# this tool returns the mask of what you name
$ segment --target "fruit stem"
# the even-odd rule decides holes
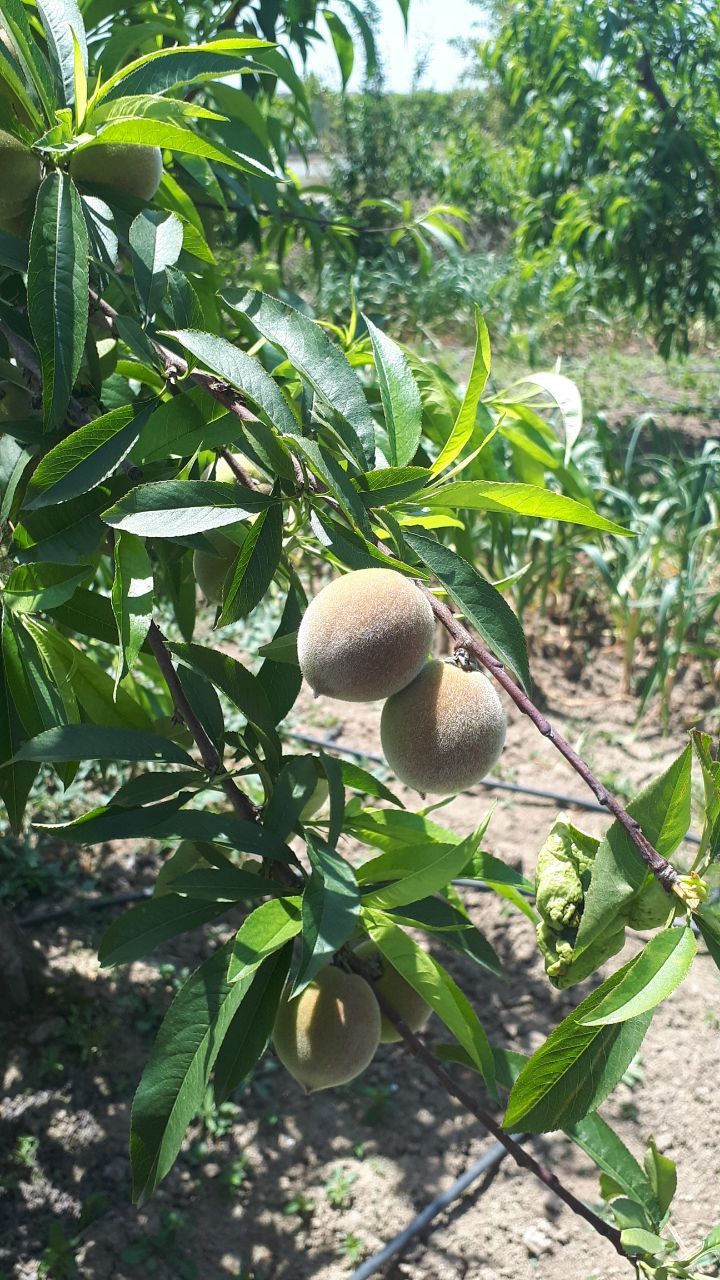
[[[547,738],[591,789],[596,798],[615,818],[625,830],[650,870],[669,894],[674,892],[679,874],[671,863],[659,854],[644,834],[639,824],[597,777],[564,737],[557,731],[517,683],[496,656],[464,627],[449,607],[441,601],[422,582],[417,582],[418,587],[429,601],[436,617],[452,637],[460,649],[468,652],[490,672],[523,714],[531,720],[542,735]]]

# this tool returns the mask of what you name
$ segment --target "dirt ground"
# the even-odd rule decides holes
[[[491,1141],[407,1054],[395,1046],[382,1047],[368,1071],[350,1087],[306,1098],[269,1055],[229,1106],[208,1106],[188,1137],[180,1160],[147,1207],[130,1205],[127,1145],[130,1102],[160,1017],[183,975],[228,928],[220,925],[171,943],[149,961],[115,972],[98,970],[96,944],[111,912],[69,918],[35,929],[49,962],[48,988],[31,1013],[4,1025],[2,1048],[6,1099],[0,1108],[0,1277],[79,1276],[94,1280],[130,1280],[151,1275],[164,1280],[339,1280],[381,1246],[485,1151]],[[695,1245],[718,1218],[720,1168],[713,1108],[720,1037],[720,973],[703,954],[679,994],[659,1008],[632,1072],[601,1111],[639,1157],[650,1134],[678,1162],[679,1186],[674,1222],[683,1246]],[[486,1188],[475,1187],[446,1212],[403,1258],[381,1272],[386,1280],[494,1280],[498,1277],[556,1280],[610,1280],[633,1273],[612,1250],[507,1159]],[[665,767],[683,745],[683,730],[713,709],[716,695],[691,671],[675,690],[672,731],[663,738],[652,715],[636,729],[634,703],[620,695],[619,656],[611,646],[587,653],[550,625],[532,636],[533,668],[543,709],[624,798]],[[589,989],[588,983],[558,995],[545,980],[530,923],[492,895],[465,890],[467,905],[509,968],[504,982],[446,951],[442,957],[478,1011],[492,1040],[530,1051]],[[444,808],[438,819],[466,833],[496,800],[486,846],[528,874],[559,805],[481,788]],[[510,707],[507,746],[497,775],[503,780],[582,797],[582,784],[531,725]],[[293,728],[377,754],[379,708],[306,700]],[[137,846],[94,853],[95,891],[111,893],[152,883],[158,851]],[[530,1147],[586,1199],[598,1201],[596,1173],[582,1154],[559,1136],[532,1140]],[[599,834],[607,819],[567,807],[580,824]],[[429,1042],[446,1038],[435,1019],[427,1031]]]

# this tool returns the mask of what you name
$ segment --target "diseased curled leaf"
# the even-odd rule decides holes
[[[564,1128],[582,1119],[597,1108],[618,1084],[641,1044],[652,1017],[652,1010],[622,1023],[608,1026],[587,1026],[584,1021],[623,979],[631,966],[626,965],[611,976],[599,991],[594,992],[554,1029],[544,1043],[530,1058],[513,1087],[503,1124],[506,1129],[539,1133]]]
[[[405,539],[427,567],[432,571],[464,614],[467,622],[477,630],[495,655],[517,675],[525,690],[530,691],[531,681],[525,636],[521,624],[503,596],[466,560],[436,540],[423,535],[405,532]]]
[[[62,423],[83,355],[87,330],[89,299],[88,236],[79,195],[71,179],[59,170],[53,170],[43,180],[39,189],[31,236],[27,286],[29,319],[40,357],[43,383],[43,408],[46,425],[54,428]]]
[[[392,467],[403,467],[412,461],[420,441],[421,433],[422,407],[419,391],[402,349],[363,315],[371,340],[380,389],[390,449],[389,461]]]

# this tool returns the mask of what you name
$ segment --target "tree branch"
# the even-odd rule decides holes
[[[495,655],[462,625],[449,607],[438,599],[424,584],[418,583],[419,588],[429,601],[435,615],[455,641],[457,646],[465,649],[491,673],[522,713],[530,719],[539,731],[560,753],[590,788],[597,799],[615,818],[625,830],[649,868],[669,894],[679,882],[678,873],[669,861],[660,855],[644,834],[639,824],[597,777],[569,743],[552,725],[515,681]]]
[[[211,774],[217,774],[223,765],[217,751],[191,706],[174,667],[162,633],[155,623],[151,622],[148,634],[148,644],[156,659],[171,695],[176,711],[192,734],[199,751],[205,769]],[[250,799],[237,786],[231,778],[220,779],[220,785],[238,816],[245,821],[258,822],[259,811]]]
[[[602,1219],[561,1183],[557,1175],[537,1161],[521,1144],[503,1129],[493,1116],[477,1103],[471,1093],[458,1083],[440,1060],[410,1029],[393,1006],[374,983],[368,966],[357,958],[349,948],[344,948],[341,955],[351,968],[370,983],[382,1011],[399,1031],[406,1047],[435,1077],[448,1093],[458,1101],[505,1149],[518,1166],[530,1172],[554,1195],[562,1201],[577,1215],[585,1220],[600,1235],[607,1239],[621,1256],[627,1257],[621,1245],[620,1232]]]

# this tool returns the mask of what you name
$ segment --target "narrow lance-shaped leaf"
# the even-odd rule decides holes
[[[143,540],[130,533],[118,533],[115,538],[114,557],[115,570],[112,591],[112,604],[117,624],[120,647],[117,660],[116,691],[120,680],[132,670],[146,638],[152,618],[153,598],[153,575],[151,563]]]
[[[102,85],[95,99],[96,104],[109,98],[147,94],[162,94],[173,88],[200,80],[208,80],[234,74],[247,66],[246,54],[267,50],[271,47],[267,41],[246,37],[234,37],[228,39],[190,46],[181,46],[169,49],[155,50],[136,59],[119,70]]]
[[[134,406],[122,406],[93,420],[74,431],[44,455],[33,474],[24,501],[25,509],[31,511],[65,502],[89,491],[108,477],[132,449],[150,413],[150,405],[138,411]]]
[[[650,1011],[621,1024],[606,1026],[586,1026],[585,1022],[599,1004],[625,978],[629,965],[612,975],[598,992],[593,992],[558,1026],[530,1059],[518,1078],[511,1093],[504,1121],[504,1128],[539,1133],[567,1127],[596,1109],[616,1086],[640,1047],[652,1016]]]
[[[475,627],[495,655],[516,674],[526,691],[530,691],[531,681],[525,636],[520,623],[505,599],[471,564],[442,544],[427,536],[405,532],[405,539],[420,558],[435,575],[464,614],[469,624]]]
[[[278,567],[282,551],[282,508],[279,503],[262,512],[252,526],[242,546],[223,599],[223,605],[218,625],[223,626],[247,616],[264,597]]]
[[[234,346],[225,339],[211,334],[187,329],[171,331],[171,335],[206,367],[241,392],[267,417],[269,422],[283,435],[300,435],[300,428],[277,383],[265,369],[259,360]]]
[[[292,954],[291,943],[267,958],[257,970],[250,986],[228,1029],[215,1064],[214,1083],[215,1098],[219,1101],[224,1100],[242,1083],[264,1052],[269,1042],[282,991],[286,980]]]
[[[347,87],[354,65],[354,46],[352,36],[345,25],[335,12],[328,9],[322,9],[323,15],[327,23],[340,70],[343,90]]]
[[[25,743],[15,755],[18,760],[57,762],[82,759],[118,760],[135,762],[142,761],[159,761],[187,765],[194,763],[186,751],[170,740],[157,734],[130,728],[105,727],[92,724],[74,724],[48,729]]]
[[[50,427],[59,426],[63,420],[82,358],[87,330],[89,297],[88,236],[79,195],[71,179],[56,169],[46,176],[39,189],[31,237],[27,287],[29,317],[40,358],[43,383],[43,407],[46,424]]]
[[[167,282],[166,269],[175,265],[182,249],[183,239],[183,225],[175,214],[157,210],[145,210],[134,219],[129,232],[135,286],[142,313],[147,320],[152,319],[163,299]]]
[[[460,873],[466,864],[476,842],[474,835],[462,843],[446,845],[437,843],[385,853],[359,868],[358,877],[364,883],[391,880],[390,884],[365,894],[363,898],[363,906],[387,910],[419,900],[441,889]]]
[[[302,900],[302,948],[293,989],[294,996],[302,992],[334,954],[352,937],[358,923],[360,908],[359,894],[352,866],[341,856],[326,845],[307,837],[307,851],[312,870],[304,890]]]
[[[3,589],[3,599],[6,606],[15,613],[32,613],[57,607],[71,599],[79,585],[88,578],[90,571],[86,566],[57,565],[50,563],[17,565],[11,572]]]
[[[439,507],[512,513],[527,517],[555,520],[587,527],[619,535],[630,536],[630,531],[600,515],[586,504],[556,492],[531,484],[478,480],[474,481],[458,481],[436,488],[432,493],[423,497],[423,504],[431,508]]]
[[[87,73],[87,47],[83,20],[75,0],[36,0],[37,8],[44,28],[51,60],[64,106],[72,107],[75,103],[75,49],[77,44],[81,68]]]
[[[152,538],[180,538],[234,524],[275,504],[275,499],[237,484],[212,481],[159,481],[138,486],[102,514],[104,522],[114,528]]]
[[[244,980],[247,974],[255,971],[264,959],[293,939],[303,929],[300,906],[301,900],[297,897],[285,897],[269,901],[256,908],[246,919],[233,940],[228,967],[228,977],[230,981]]]
[[[245,314],[265,338],[281,349],[323,402],[340,415],[353,430],[353,454],[363,471],[374,466],[375,440],[374,423],[360,383],[340,348],[332,343],[320,326],[294,309],[259,291],[228,289],[223,296],[228,306]]]
[[[165,1016],[133,1102],[130,1143],[134,1200],[144,1201],[171,1168],[179,1151],[187,1127],[202,1103],[213,1066],[226,1033],[251,984],[254,970],[239,982],[228,983],[227,972],[232,943],[228,943],[213,955],[185,982]]]
[[[363,316],[371,339],[384,413],[390,449],[389,463],[393,466],[403,467],[412,461],[420,441],[421,433],[422,407],[419,391],[404,354],[400,348],[365,316]]]
[[[489,375],[491,358],[490,345],[488,330],[480,309],[476,305],[475,310],[476,336],[476,346],[469,380],[463,401],[452,429],[451,433],[431,469],[435,475],[447,469],[461,452],[472,436],[475,426],[477,414],[477,407]]]
[[[684,927],[664,930],[651,939],[631,965],[622,981],[609,992],[584,1020],[586,1026],[596,1026],[620,1023],[653,1009],[670,995],[686,977],[698,948],[692,929]]]
[[[101,939],[99,950],[99,960],[102,967],[134,961],[147,955],[166,941],[203,924],[227,911],[227,902],[201,900],[197,901],[170,892],[133,906],[110,925]]]

